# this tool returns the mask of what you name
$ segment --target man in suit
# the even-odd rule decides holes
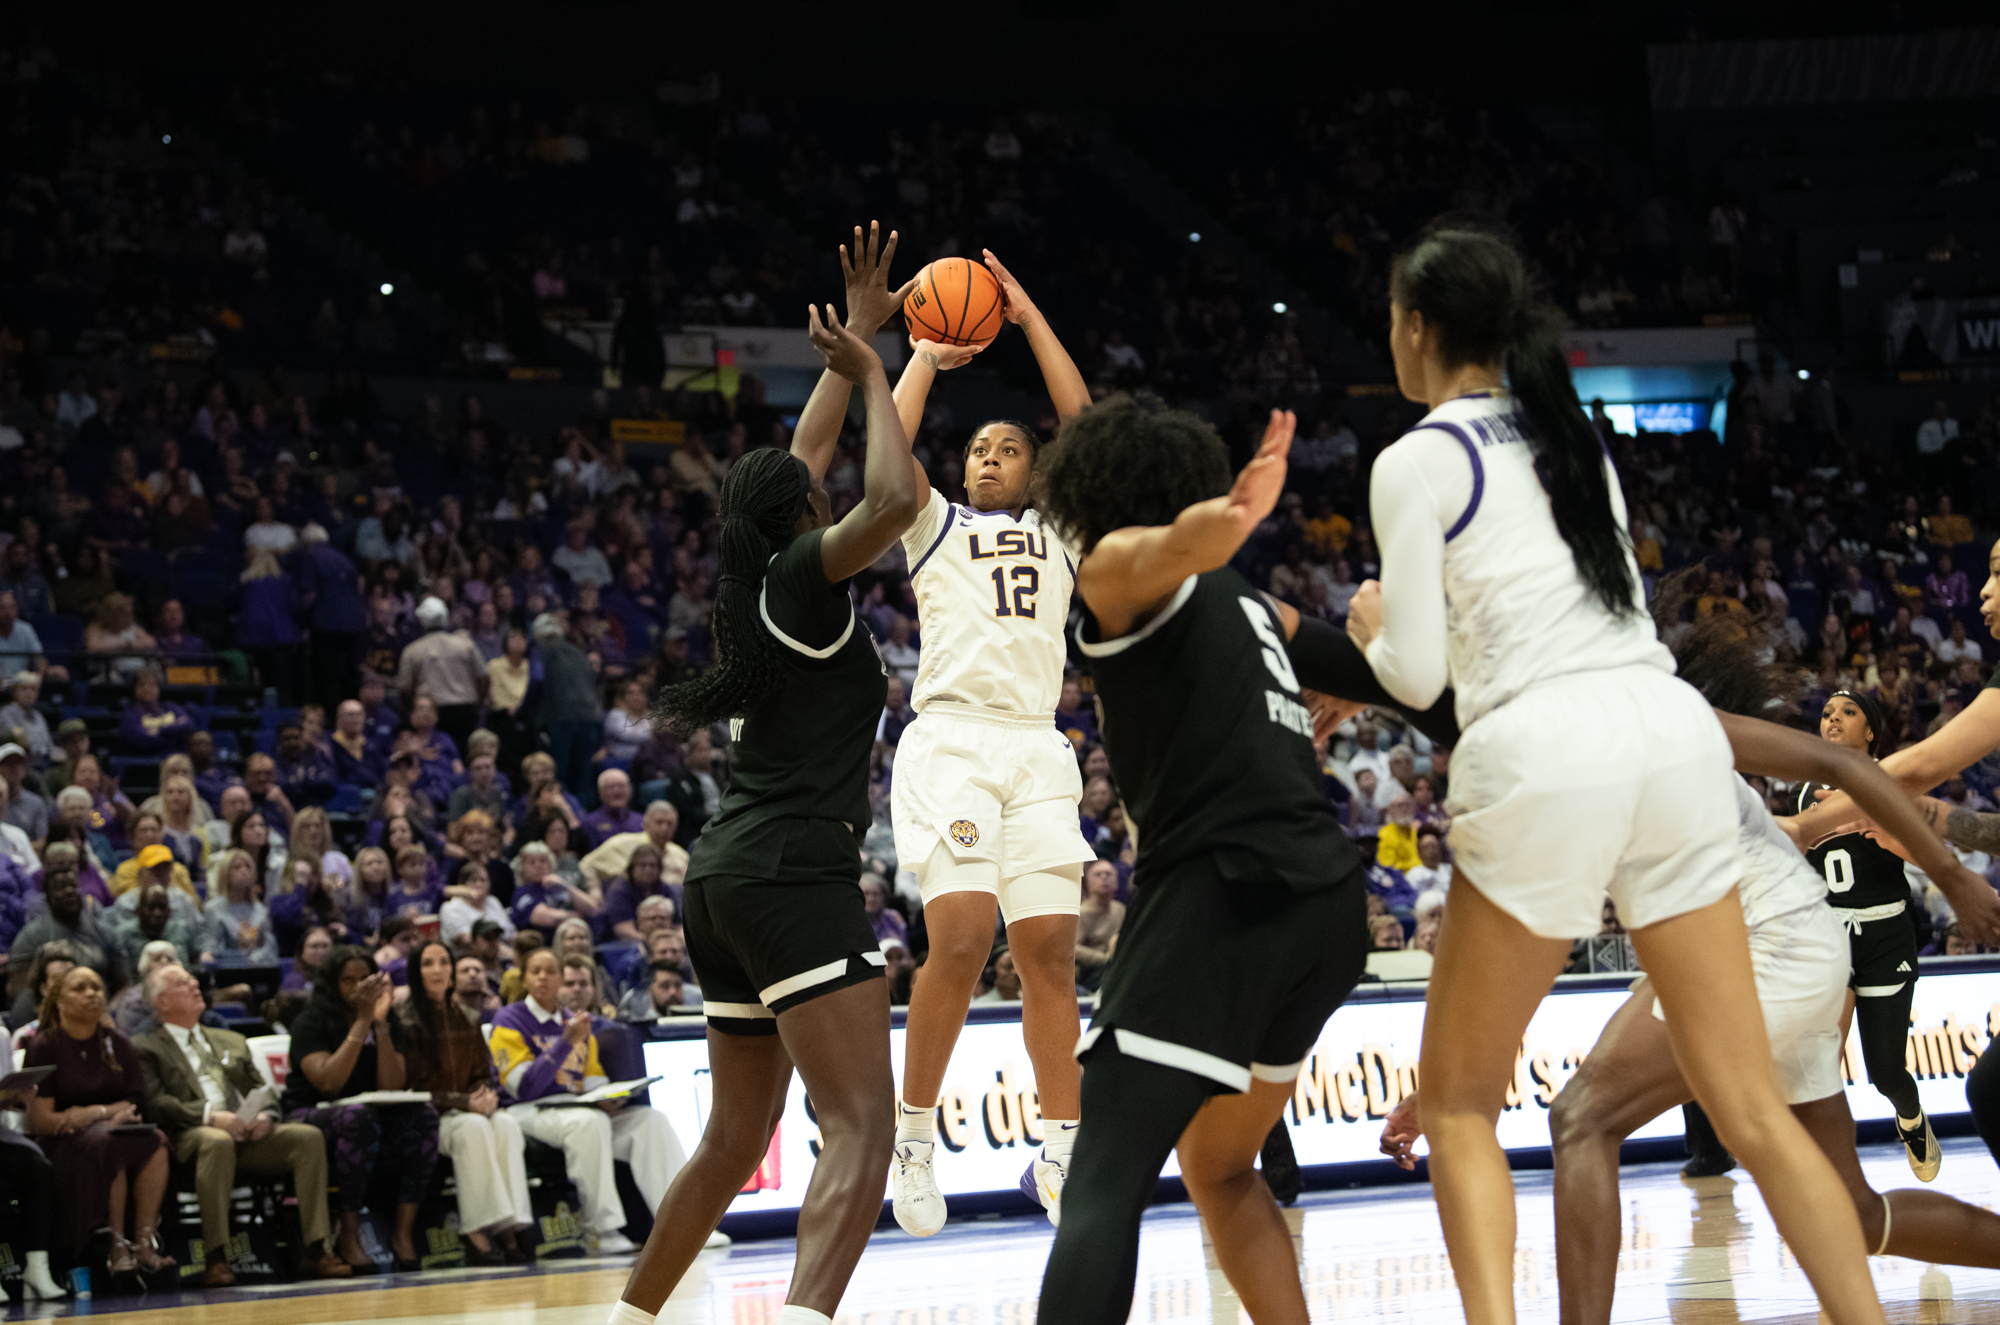
[[[203,1287],[225,1287],[236,1282],[228,1256],[230,1199],[238,1170],[256,1176],[292,1175],[306,1251],[301,1269],[307,1279],[347,1277],[353,1269],[331,1246],[327,1198],[327,1159],[322,1132],[310,1125],[279,1122],[275,1103],[251,1117],[237,1112],[246,1096],[264,1084],[243,1036],[198,1024],[205,1005],[196,979],[178,965],[160,964],[147,976],[145,992],[161,1027],[135,1040],[144,1067],[147,1118],[168,1132],[176,1159],[194,1162],[207,1262]]]

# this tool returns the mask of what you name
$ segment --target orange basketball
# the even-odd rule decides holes
[[[983,264],[958,257],[936,260],[919,271],[917,288],[905,299],[904,313],[912,337],[954,345],[984,345],[995,337],[1003,325],[1001,288],[997,280]]]

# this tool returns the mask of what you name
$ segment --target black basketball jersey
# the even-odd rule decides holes
[[[1093,671],[1108,755],[1139,841],[1134,883],[1144,886],[1192,859],[1202,858],[1228,879],[1278,879],[1297,891],[1331,887],[1361,867],[1360,856],[1338,826],[1321,791],[1322,777],[1313,752],[1311,715],[1301,704],[1280,621],[1268,602],[1231,568],[1189,577],[1157,616],[1121,638],[1101,642],[1094,618],[1086,611],[1074,634]]]
[[[1828,839],[1807,853],[1807,861],[1826,879],[1831,906],[1842,909],[1863,909],[1909,901],[1910,890],[1904,869],[1905,861],[1862,833],[1849,833]],[[1799,787],[1797,810],[1802,813],[1816,802],[1813,784]]]
[[[723,873],[761,878],[774,877],[787,837],[775,821],[791,819],[836,820],[863,827],[871,818],[867,784],[869,755],[886,698],[886,669],[869,632],[858,622],[845,585],[826,581],[821,556],[822,529],[796,539],[770,561],[758,607],[765,626],[779,640],[781,678],[746,714],[732,720],[731,781],[717,812],[704,826],[691,857],[688,879]]]

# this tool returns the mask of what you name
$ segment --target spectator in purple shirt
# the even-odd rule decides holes
[[[664,876],[664,853],[649,841],[635,847],[627,864],[626,877],[613,881],[607,890],[603,909],[604,939],[638,939],[637,912],[640,905],[649,896],[663,896],[673,903],[678,924],[683,916],[683,888],[678,878],[668,882]]]
[[[620,769],[606,769],[598,778],[599,809],[584,817],[583,828],[589,835],[589,844],[594,848],[617,834],[643,831],[643,816],[631,808],[632,788],[628,775]]]
[[[336,709],[334,730],[328,735],[334,784],[373,789],[385,779],[386,762],[368,740],[365,730],[365,714],[361,703],[353,698],[340,703]]]
[[[556,872],[557,861],[553,850],[541,842],[530,842],[516,856],[517,879],[512,906],[512,915],[517,929],[537,929],[552,943],[557,926],[569,919],[580,918],[592,923],[601,911],[602,900],[584,884],[567,884]]]
[[[186,751],[193,769],[193,780],[197,794],[210,806],[219,806],[223,791],[235,780],[227,769],[217,763],[213,735],[208,730],[194,730],[187,738]]]
[[[201,638],[186,631],[184,608],[178,599],[168,599],[159,609],[154,637],[157,651],[166,658],[194,658],[208,653],[208,646]]]
[[[134,698],[127,704],[122,717],[119,740],[121,748],[130,755],[157,757],[184,749],[195,725],[187,710],[180,705],[162,700],[160,675],[150,667],[138,674],[134,684]]]
[[[274,760],[276,780],[291,805],[297,808],[322,805],[332,799],[337,784],[332,758],[327,752],[308,743],[304,738],[301,724],[287,721],[277,728]]]

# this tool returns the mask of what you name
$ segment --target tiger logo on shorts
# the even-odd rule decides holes
[[[949,828],[950,835],[955,843],[964,849],[976,846],[979,840],[979,830],[972,821],[962,819],[952,822]]]

